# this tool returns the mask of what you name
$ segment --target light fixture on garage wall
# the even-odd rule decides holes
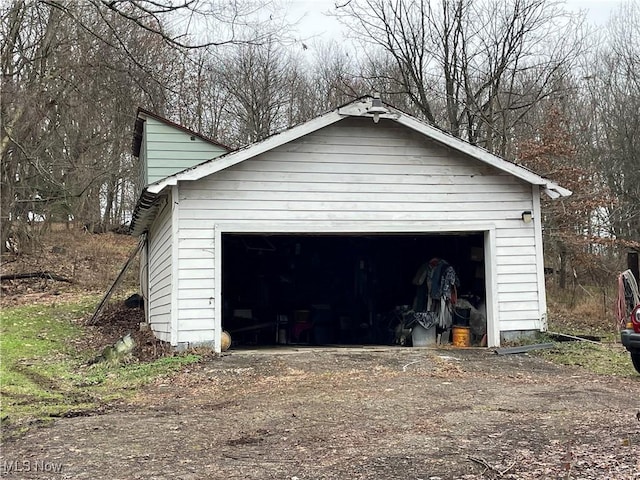
[[[533,217],[532,216],[532,212],[529,210],[525,210],[527,211],[523,211],[521,215],[522,221],[526,224],[528,224],[532,222]]]
[[[367,113],[372,114],[374,123],[379,123],[380,115],[389,113],[389,110],[383,106],[380,97],[380,93],[375,92],[373,95],[372,103],[371,107],[367,109]]]

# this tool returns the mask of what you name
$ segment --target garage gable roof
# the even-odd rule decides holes
[[[154,216],[152,207],[156,200],[167,187],[174,186],[183,181],[196,181],[283,145],[349,117],[370,117],[377,123],[380,118],[392,120],[423,135],[428,138],[454,150],[469,156],[514,176],[528,183],[541,186],[551,198],[568,197],[572,192],[549,180],[523,167],[503,159],[480,147],[471,144],[424,122],[391,106],[384,104],[376,97],[366,96],[298,125],[243,148],[233,151],[167,177],[147,186],[143,192],[135,209],[131,226],[131,234],[138,235],[144,232],[152,221]]]
[[[378,99],[367,96],[277,134],[271,136],[264,140],[226,154],[175,174],[147,186],[148,193],[159,193],[167,187],[182,181],[195,181],[230,167],[337,122],[347,117],[359,116],[363,117],[391,119],[441,144],[472,157],[531,184],[542,186],[547,194],[552,198],[565,197],[571,195],[570,191],[547,179],[523,167],[503,159],[480,147],[471,144],[390,106],[382,104]],[[373,103],[378,100],[377,106]]]

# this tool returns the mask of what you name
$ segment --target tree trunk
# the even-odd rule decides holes
[[[561,243],[559,255],[560,257],[559,280],[559,285],[562,290],[566,289],[567,266],[567,250],[565,245]]]

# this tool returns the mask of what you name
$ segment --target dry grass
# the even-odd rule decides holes
[[[617,336],[618,326],[615,316],[615,305],[616,285],[612,282],[611,286],[604,290],[592,287],[576,288],[571,287],[564,290],[553,284],[547,284],[547,293],[549,317],[549,330],[564,333],[603,336]]]
[[[115,233],[91,234],[77,228],[61,228],[57,227],[45,236],[34,252],[29,255],[2,255],[2,274],[47,271],[69,279],[71,283],[60,282],[47,279],[35,279],[6,281],[2,283],[2,303],[15,303],[19,301],[19,297],[45,295],[65,295],[83,293],[101,293],[106,291],[115,279],[138,241],[135,237]],[[137,291],[139,264],[137,258],[124,278],[119,291]]]

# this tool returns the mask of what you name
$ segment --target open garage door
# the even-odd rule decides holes
[[[458,305],[482,308],[485,298],[484,232],[417,234],[337,234],[333,235],[301,234],[272,234],[222,233],[222,327],[231,334],[235,346],[249,346],[285,344],[312,345],[378,345],[409,344],[403,322],[407,311],[426,309],[420,298],[426,294],[422,271],[441,260],[440,264],[452,266],[458,280],[454,293]],[[476,328],[471,339],[476,344],[480,343],[483,332]],[[449,333],[438,327],[438,334]],[[464,307],[459,312],[464,316]]]

